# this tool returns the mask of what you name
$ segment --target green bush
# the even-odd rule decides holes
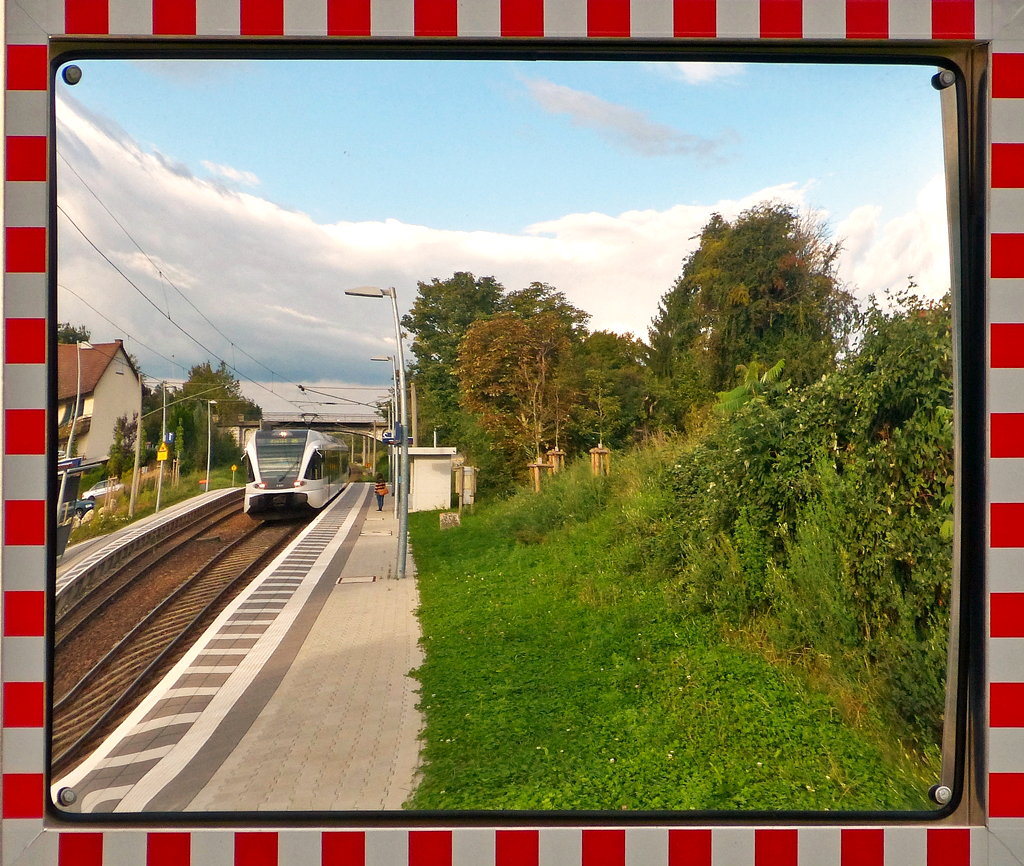
[[[922,742],[936,742],[941,735],[952,550],[953,450],[950,324],[948,300],[932,304],[903,293],[891,311],[871,306],[859,350],[838,370],[805,388],[753,398],[698,444],[683,451],[664,476],[673,493],[672,536],[662,542],[673,551],[682,591],[696,608],[713,611],[735,627],[763,619],[779,650],[812,650],[848,681],[866,686],[890,716]]]

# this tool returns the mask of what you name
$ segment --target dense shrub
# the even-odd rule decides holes
[[[804,388],[765,394],[742,407],[699,445],[683,452],[665,474],[673,495],[671,544],[684,592],[692,605],[715,612],[734,627],[759,622],[779,649],[809,653],[848,681],[859,685],[914,736],[927,743],[941,736],[952,549],[953,449],[950,314],[948,300],[932,304],[902,293],[889,312],[874,304],[865,315],[865,330],[857,351],[835,372]]]

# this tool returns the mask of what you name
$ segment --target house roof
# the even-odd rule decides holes
[[[94,343],[91,348],[81,348],[81,395],[87,395],[94,391],[104,372],[120,351],[128,367],[137,379],[139,374],[123,349],[123,340],[117,340],[110,343]],[[78,385],[78,351],[76,345],[72,344],[57,344],[58,378],[57,401],[74,398]]]

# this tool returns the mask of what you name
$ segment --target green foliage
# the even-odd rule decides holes
[[[217,465],[237,462],[241,457],[241,450],[231,435],[218,428],[218,424],[229,426],[243,420],[257,420],[263,415],[261,407],[242,396],[240,384],[223,361],[216,370],[208,361],[191,367],[189,377],[179,391],[168,387],[166,395],[167,417],[166,430],[176,433],[172,456],[180,460],[181,471],[187,473],[201,467],[205,470],[208,438],[212,440],[212,462]],[[160,389],[144,394],[144,430],[147,444],[155,447],[160,443],[163,422],[164,392]],[[212,414],[212,431],[208,431],[208,423]],[[216,401],[213,407],[207,407],[210,400]]]
[[[786,358],[788,371],[794,383],[802,386],[833,370],[837,356],[843,352],[856,323],[856,309],[852,296],[839,285],[834,268],[839,246],[827,241],[824,225],[802,216],[790,205],[769,202],[744,211],[732,224],[715,213],[702,231],[698,248],[684,261],[682,275],[662,300],[649,334],[651,369],[660,377],[671,379],[682,405],[674,408],[674,423],[681,424],[689,407],[710,401],[715,392],[727,390],[734,382],[734,370],[756,357]]]
[[[473,323],[462,342],[456,370],[463,407],[477,416],[509,460],[542,460],[544,442],[557,442],[557,429],[566,421],[574,396],[557,374],[559,364],[572,345],[572,332],[554,312],[542,312],[525,318],[509,311]]]
[[[134,453],[138,424],[138,413],[136,411],[130,424],[126,414],[117,418],[114,425],[114,439],[109,450],[106,471],[108,476],[119,477],[126,471],[134,467]]]
[[[73,325],[69,322],[60,322],[57,327],[57,342],[61,344],[76,344],[80,342],[88,342],[91,338],[91,333],[87,327],[83,325],[77,326]]]
[[[552,445],[563,431],[571,436],[570,417],[576,403],[575,382],[559,374],[558,363],[570,357],[563,351],[568,343],[577,344],[584,334],[588,314],[570,304],[562,293],[547,284],[536,282],[521,290],[508,291],[492,277],[475,278],[472,273],[458,272],[448,279],[420,282],[417,298],[401,324],[413,335],[414,364],[411,372],[418,389],[420,422],[424,429],[437,428],[443,443],[456,445],[480,471],[480,495],[506,495],[549,437]],[[486,354],[492,342],[502,364]],[[502,325],[507,325],[514,333],[502,334]],[[467,337],[472,345],[462,354]]]
[[[240,383],[223,360],[215,370],[209,361],[190,367],[188,378],[182,387],[180,396],[185,399],[181,405],[186,405],[190,408],[201,406],[205,409],[206,400],[217,400],[216,414],[234,420],[259,420],[262,416],[262,410],[258,405],[242,396]]]
[[[441,533],[435,513],[410,514],[410,531],[418,571],[425,663],[416,671],[425,721],[422,780],[407,806],[419,809],[925,809],[926,791],[937,770],[908,761],[868,725],[852,729],[836,701],[812,685],[797,667],[775,665],[761,653],[723,640],[715,615],[693,611],[665,557],[676,515],[670,479],[674,446],[614,455],[612,478],[593,478],[587,459],[547,482],[540,495],[523,491],[505,501],[464,513],[461,528]],[[772,554],[758,548],[756,515],[749,515],[745,547],[736,546],[729,569],[759,571]]]
[[[693,608],[713,612],[735,626],[757,623],[765,614],[772,641],[784,651],[809,652],[838,676],[883,708],[890,719],[922,744],[936,742],[941,734],[952,549],[948,529],[952,519],[953,469],[952,390],[948,300],[931,306],[905,293],[896,297],[892,313],[872,304],[858,352],[837,371],[804,388],[767,394],[742,406],[700,445],[682,454],[665,479],[674,491],[673,522],[678,539],[677,568]]]
[[[742,383],[731,391],[717,393],[718,401],[714,407],[717,411],[728,414],[733,412],[752,399],[763,394],[771,387],[783,392],[790,383],[780,381],[786,360],[780,359],[774,366],[766,368],[756,358],[747,365],[739,365],[736,372],[742,375]]]
[[[417,296],[409,313],[402,318],[402,326],[413,335],[412,350],[416,359],[411,372],[419,390],[422,416],[426,428],[439,427],[449,434],[453,432],[459,410],[458,386],[453,371],[462,339],[473,321],[496,313],[503,288],[492,276],[477,278],[469,272],[457,272],[447,280],[433,279],[429,282],[419,281]]]

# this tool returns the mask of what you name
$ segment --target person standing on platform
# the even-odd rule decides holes
[[[375,486],[375,492],[379,511],[383,511],[384,498],[388,491],[387,485],[382,474],[377,472]]]

